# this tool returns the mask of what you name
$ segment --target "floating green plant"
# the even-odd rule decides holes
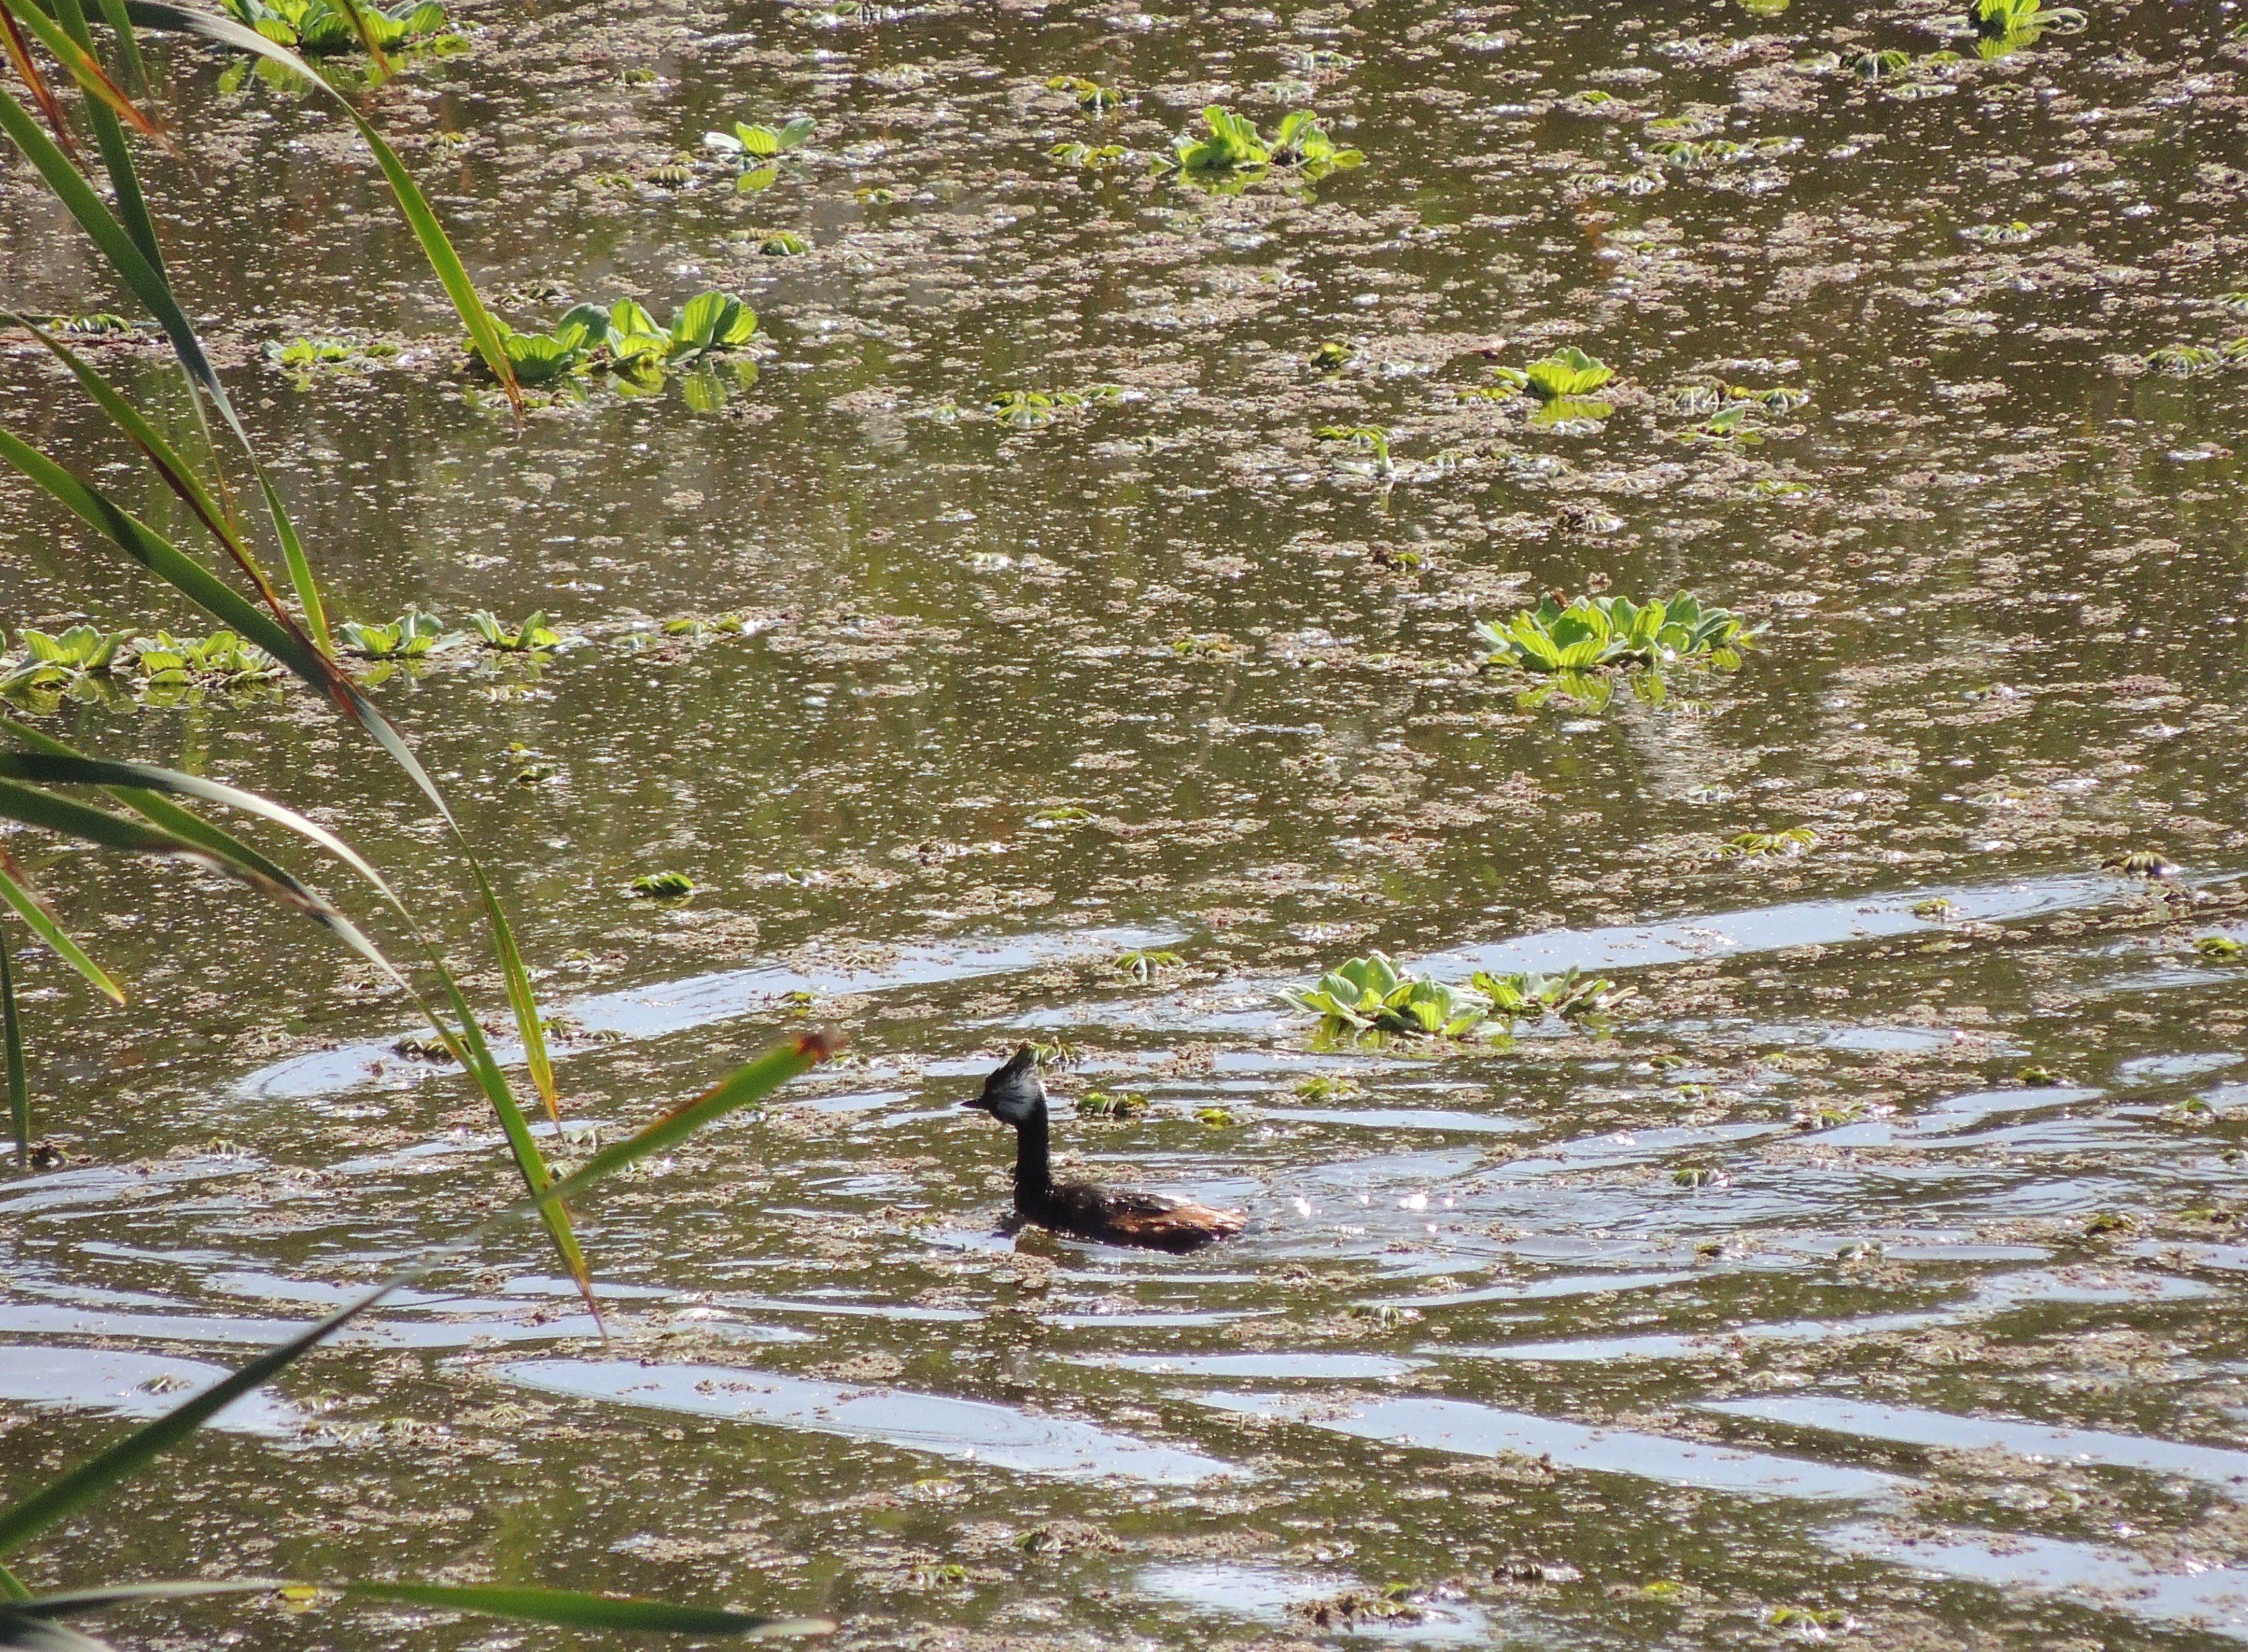
[[[1550,593],[1533,609],[1521,610],[1503,624],[1478,622],[1476,633],[1491,647],[1486,665],[1533,672],[1592,671],[1617,667],[1644,667],[1688,661],[1734,670],[1760,630],[1749,628],[1741,616],[1720,607],[1704,607],[1690,594],[1635,605],[1625,598],[1580,597],[1564,608]]]
[[[1097,113],[1124,106],[1129,100],[1124,93],[1115,88],[1080,76],[1058,74],[1044,82],[1046,89],[1067,93],[1079,108]]]
[[[1185,172],[1223,171],[1268,165],[1271,158],[1271,149],[1251,121],[1220,106],[1211,105],[1202,111],[1208,134],[1201,139],[1184,134],[1174,141],[1175,166]]]
[[[1528,391],[1544,401],[1587,396],[1607,384],[1615,376],[1613,369],[1574,346],[1567,346],[1523,368],[1501,367],[1493,371],[1501,382]]]
[[[387,8],[358,0],[338,7],[324,0],[222,0],[227,13],[272,42],[311,57],[346,51],[369,43],[380,49],[436,42],[449,33],[449,17],[440,0],[412,0]]]
[[[1073,389],[1009,390],[994,398],[990,404],[995,422],[1014,428],[1038,428],[1053,424],[1061,413],[1093,403],[1122,400],[1128,394],[1124,386],[1099,384]]]
[[[1400,972],[1386,955],[1378,951],[1351,960],[1325,975],[1311,988],[1285,990],[1281,997],[1292,1006],[1319,1016],[1326,1031],[1368,1031],[1456,1038],[1471,1037],[1490,1011],[1480,997],[1436,979]]]
[[[1349,1099],[1364,1093],[1364,1086],[1351,1078],[1332,1074],[1311,1074],[1297,1080],[1292,1088],[1297,1096],[1306,1100],[1323,1101]]]
[[[531,612],[518,627],[510,628],[490,610],[477,610],[468,615],[468,622],[485,648],[510,652],[530,652],[552,648],[560,642],[559,634],[548,625],[545,614],[540,611]]]
[[[1731,859],[1752,859],[1771,856],[1796,856],[1806,851],[1819,842],[1818,833],[1808,828],[1798,827],[1772,832],[1743,831],[1712,852],[1712,858]]]
[[[1269,138],[1251,120],[1221,106],[1210,105],[1203,110],[1206,135],[1182,134],[1174,140],[1172,158],[1160,164],[1189,175],[1255,171],[1274,165],[1299,167],[1306,176],[1318,177],[1333,170],[1356,167],[1365,161],[1361,151],[1338,146],[1311,110],[1294,110],[1286,114]]]
[[[154,637],[134,637],[123,654],[134,672],[151,684],[173,685],[202,682],[227,686],[272,680],[284,675],[284,668],[270,655],[229,630],[221,629],[202,638],[176,638],[161,630]]]
[[[1319,441],[1341,442],[1367,452],[1372,458],[1371,470],[1375,474],[1386,476],[1394,473],[1395,466],[1391,455],[1389,432],[1380,427],[1361,425],[1350,427],[1331,426],[1320,428],[1315,434]]]
[[[1562,973],[1550,976],[1532,970],[1498,975],[1477,970],[1470,984],[1489,1000],[1491,1013],[1509,1022],[1538,1021],[1549,1013],[1567,1019],[1603,1016],[1635,994],[1635,990],[1601,977],[1586,978],[1576,965]]]
[[[699,886],[687,874],[672,869],[638,875],[628,885],[628,893],[634,898],[661,900],[675,900],[687,898],[696,893]]]
[[[1148,1109],[1148,1098],[1137,1093],[1107,1093],[1093,1089],[1084,1093],[1076,1101],[1076,1112],[1080,1118],[1121,1122],[1127,1121],[1145,1116]]]
[[[1121,954],[1112,961],[1112,967],[1119,972],[1143,984],[1152,981],[1164,970],[1180,967],[1183,960],[1175,952],[1158,949],[1134,949]]]
[[[346,620],[336,627],[338,636],[345,650],[374,660],[415,659],[426,655],[449,637],[441,622],[433,615],[411,610],[387,624]]]
[[[583,302],[570,308],[550,333],[518,332],[500,323],[503,346],[517,378],[525,384],[542,385],[587,372],[597,365],[643,386],[660,384],[668,370],[694,366],[709,356],[736,350],[753,341],[759,326],[756,314],[738,296],[711,289],[694,296],[675,312],[668,325],[660,324],[637,302],[627,298],[607,307]]]
[[[1861,78],[1875,80],[1891,78],[1903,73],[1912,66],[1914,60],[1911,54],[1898,49],[1886,49],[1863,52],[1852,60],[1852,68]]]
[[[105,633],[86,625],[77,625],[57,635],[28,627],[18,632],[19,641],[29,657],[27,662],[0,679],[0,689],[60,687],[83,675],[109,674],[116,664],[118,654],[127,640],[127,633]]]
[[[2224,936],[2210,935],[2195,938],[2192,943],[2195,952],[2204,959],[2221,962],[2238,962],[2248,958],[2248,943]]]
[[[1339,371],[1348,364],[1356,353],[1351,346],[1340,340],[1328,339],[1323,341],[1310,353],[1307,362],[1316,369],[1326,372]]]
[[[1048,150],[1051,156],[1068,165],[1093,170],[1104,170],[1122,167],[1130,161],[1132,152],[1124,146],[1117,144],[1091,145],[1079,141],[1055,144]]]
[[[723,159],[732,160],[739,168],[736,187],[740,192],[751,193],[768,188],[778,178],[777,159],[804,146],[816,132],[816,123],[807,116],[797,116],[778,127],[764,124],[736,123],[730,132],[706,132],[703,145]]]
[[[1950,921],[1959,911],[1957,904],[1947,897],[1935,896],[1916,902],[1910,909],[1913,915],[1930,922],[1943,922]]]
[[[2087,26],[2088,20],[2085,12],[2071,7],[2046,7],[2041,0],[1977,0],[1973,18],[1977,32],[1983,37],[2002,38],[2026,44],[2043,31],[2073,34]]]
[[[299,388],[307,386],[315,374],[326,370],[361,370],[374,361],[394,359],[401,353],[400,346],[384,341],[360,341],[329,337],[301,337],[266,346],[266,355],[291,375]]]
[[[2158,347],[2148,353],[2142,359],[2146,366],[2152,369],[2177,376],[2191,376],[2215,369],[2224,363],[2225,357],[2220,350],[2205,346],[2174,343]]]

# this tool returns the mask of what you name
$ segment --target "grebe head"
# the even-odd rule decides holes
[[[1004,1065],[988,1076],[979,1094],[965,1100],[960,1105],[987,1112],[1004,1123],[1018,1128],[1043,1112],[1046,1095],[1037,1069],[1037,1053],[1031,1046],[1025,1045]]]

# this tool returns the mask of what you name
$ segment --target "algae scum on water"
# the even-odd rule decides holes
[[[401,9],[379,65],[327,6],[271,8],[399,149],[526,367],[519,424],[334,103],[178,38],[148,45],[154,107],[191,154],[147,156],[160,237],[223,381],[319,556],[344,666],[408,733],[462,821],[456,841],[271,657],[112,559],[14,473],[0,490],[0,710],[47,737],[284,798],[367,853],[458,954],[499,1063],[524,1053],[459,857],[471,845],[517,922],[563,1106],[536,1137],[563,1172],[787,1036],[833,1026],[847,1050],[764,1104],[624,1173],[578,1217],[608,1341],[535,1223],[451,1262],[9,1565],[39,1590],[120,1576],[401,1577],[540,1584],[832,1619],[844,1647],[2196,1648],[2248,1641],[2248,12],[2226,5],[1442,5],[452,4]],[[0,842],[128,997],[120,1007],[11,927],[43,1154],[0,1183],[0,1502],[20,1497],[518,1193],[486,1095],[373,964],[218,879],[10,830]],[[1002,1234],[1004,1147],[956,1105],[1019,1044],[1040,1045],[1066,1167],[1250,1212],[1246,1236],[1186,1258]],[[202,443],[168,351],[12,152],[0,175],[7,301],[130,393],[183,450]],[[119,1646],[547,1648],[610,1639],[326,1599],[133,1607],[92,1625]],[[27,333],[0,339],[0,420],[184,543],[195,523]]]

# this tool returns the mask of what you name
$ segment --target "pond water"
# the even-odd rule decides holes
[[[2248,41],[2236,5],[2117,4],[1986,60],[1941,6],[1521,4],[703,6],[460,4],[471,45],[368,93],[503,315],[543,327],[571,302],[737,291],[763,319],[757,370],[634,395],[596,380],[512,422],[459,367],[458,326],[334,114],[193,49],[156,53],[189,162],[150,167],[180,276],[345,615],[547,612],[563,645],[527,661],[457,648],[375,678],[501,882],[561,1038],[566,1158],[634,1128],[810,1018],[848,1035],[841,1059],[587,1203],[607,1340],[531,1234],[432,1278],[21,1559],[32,1583],[217,1572],[532,1580],[835,1618],[840,1647],[1737,1646],[1808,1637],[1882,1648],[2196,1648],[2248,1641],[2247,967],[2197,955],[2197,936],[2248,937],[2242,366],[2218,358],[2248,327]],[[18,1493],[507,1197],[513,1173],[469,1081],[400,1052],[401,1000],[312,927],[181,871],[99,860],[18,833],[8,841],[133,998],[112,1010],[37,949],[23,954],[40,1128],[64,1162],[0,1177],[0,1492]],[[293,690],[142,696],[92,687],[15,709],[80,745],[193,769],[312,808],[391,873],[463,960],[485,956],[456,857],[387,765]],[[1244,1238],[1183,1259],[1001,1232],[1009,1144],[957,1100],[1027,1038],[1061,1041],[1059,1142],[1079,1169],[1247,1210]],[[1376,946],[1440,975],[1579,965],[1637,990],[1606,1029],[1549,1020],[1502,1043],[1322,1049],[1278,991]],[[1687,589],[1768,626],[1742,667],[1575,699],[1477,666],[1474,620],[1603,585],[1634,598]],[[0,623],[196,627],[11,484],[0,491]],[[1364,166],[1222,188],[1051,155],[1071,141],[1162,153],[1214,102],[1263,120],[1312,106]],[[237,1647],[545,1647],[569,1636],[405,1612],[275,1609],[227,1620]],[[9,302],[32,313],[120,309],[23,167],[0,170]],[[183,534],[187,526],[28,348],[10,346],[0,412]],[[1572,343],[1617,369],[1600,415],[1460,394]],[[749,193],[702,134],[803,113],[817,130]],[[155,345],[91,339],[103,369],[185,419]],[[298,378],[264,353],[301,334],[398,347]],[[113,1617],[134,1644],[209,1645],[216,1610]],[[1711,435],[1694,386],[1805,390]],[[1025,428],[993,417],[995,397],[1107,387]],[[1144,1094],[1142,1118],[1078,1121],[1086,1089]],[[1083,112],[1058,75],[1114,84],[1134,103]],[[1801,830],[1792,853],[1720,854],[1737,833]],[[627,898],[655,870],[696,880],[686,903]],[[2133,849],[2179,864],[2156,882],[2101,868]]]

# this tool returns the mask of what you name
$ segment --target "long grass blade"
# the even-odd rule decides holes
[[[107,73],[87,45],[79,42],[35,4],[25,5],[19,12],[4,0],[0,0],[0,11],[10,24],[29,28],[48,51],[68,71],[88,98],[106,106],[145,137],[168,143],[158,127],[135,106]]]
[[[31,1593],[3,1566],[0,1566],[0,1602],[29,1600]]]
[[[519,415],[522,405],[520,390],[497,329],[444,230],[400,158],[347,98],[319,76],[298,56],[246,27],[224,17],[187,10],[156,0],[127,0],[127,12],[134,22],[160,30],[187,32],[262,57],[288,69],[332,98],[358,129],[388,182],[401,209],[486,363]]]
[[[0,813],[24,818],[28,799],[43,799],[51,818],[33,822],[134,853],[182,855],[199,851],[205,860],[321,922],[409,993],[451,1052],[476,1080],[497,1115],[526,1189],[535,1196],[552,1184],[552,1172],[457,981],[401,900],[376,868],[333,833],[267,798],[205,778],[140,763],[88,758],[42,737],[43,752],[0,751]],[[388,958],[343,914],[262,853],[191,813],[164,802],[159,792],[190,796],[253,814],[302,835],[339,859],[372,885],[405,920],[422,945],[454,1010],[454,1024],[439,1017]],[[45,793],[9,785],[9,780],[106,786],[142,813],[161,839],[154,843],[129,838],[131,823]],[[549,1201],[539,1205],[540,1217],[598,1324],[600,1316],[592,1290],[590,1269],[565,1209]],[[10,717],[0,722],[20,737],[33,731]]]
[[[831,1633],[835,1625],[821,1619],[781,1619],[639,1599],[593,1595],[573,1591],[523,1586],[353,1582],[332,1586],[348,1598],[376,1600],[573,1628],[762,1638],[772,1635]]]
[[[116,38],[118,55],[124,66],[125,79],[129,91],[145,91],[148,86],[145,63],[122,0],[99,0],[103,16]],[[57,0],[56,11],[68,27],[71,13],[80,10],[78,0]],[[82,45],[92,47],[91,36],[73,31]],[[83,30],[82,11],[79,29]]]
[[[833,1623],[819,1619],[783,1619],[648,1600],[538,1587],[504,1584],[445,1585],[414,1581],[350,1580],[316,1582],[255,1578],[120,1585],[30,1597],[17,1611],[24,1617],[51,1620],[132,1605],[290,1590],[319,1589],[351,1599],[381,1601],[568,1627],[757,1638],[782,1634],[831,1632]]]
[[[66,114],[33,60],[21,31],[19,21],[10,8],[0,0],[0,43],[10,63],[25,86],[53,133],[63,152],[75,159],[76,152]]]
[[[24,1614],[0,1604],[0,1647],[28,1652],[115,1652],[109,1644],[68,1626]]]
[[[460,1240],[427,1252],[416,1262],[296,1336],[264,1354],[24,1499],[0,1511],[0,1556],[4,1556],[59,1520],[66,1518],[138,1469],[191,1436],[197,1428],[236,1398],[255,1389],[389,1296],[515,1220],[583,1191],[625,1165],[674,1144],[685,1134],[764,1096],[832,1054],[837,1044],[827,1035],[816,1032],[803,1035],[749,1064],[701,1096],[664,1115],[635,1135],[600,1152],[572,1175],[497,1214]]]
[[[47,1486],[0,1512],[0,1557],[10,1553],[53,1524],[68,1517],[144,1464],[192,1436],[204,1422],[241,1395],[260,1387],[406,1282],[401,1276],[350,1302],[298,1335],[274,1347],[223,1379],[124,1437]]]
[[[160,476],[221,544],[237,565],[254,571],[257,559],[218,503],[205,488],[193,463],[182,455],[130,401],[84,359],[24,316],[0,309],[0,326],[18,326],[29,332],[72,374],[81,387],[142,451]]]
[[[109,108],[99,102],[89,102],[87,115],[112,182],[115,212],[143,256],[160,274],[165,272],[165,264],[120,121]],[[120,55],[125,64],[127,85],[134,92],[146,92],[145,66],[129,23],[122,15],[122,0],[103,0],[106,17],[119,35]],[[53,0],[52,11],[57,21],[79,47],[92,55],[95,46],[79,0]],[[194,403],[200,422],[202,405],[198,398]]]
[[[11,962],[3,925],[0,927],[0,1040],[4,1042],[11,1133],[18,1168],[27,1163],[30,1146],[31,1118],[29,1084]],[[0,1598],[5,1598],[5,1580],[0,1580]]]
[[[125,991],[68,936],[35,894],[13,855],[0,847],[0,899],[14,908],[37,936],[81,976],[116,1003],[126,1001]]]
[[[0,459],[7,460],[130,558],[280,661],[308,683],[326,692],[399,764],[435,807],[462,847],[475,874],[496,937],[506,937],[499,949],[511,1001],[526,1048],[547,1059],[534,997],[504,913],[442,794],[400,733],[348,677],[297,627],[284,610],[263,611],[95,488],[4,429],[0,429]],[[534,1191],[546,1184],[542,1158],[511,1092],[462,1000],[466,1053],[456,1052],[476,1076],[498,1114],[528,1187]],[[574,1238],[566,1236],[567,1214],[555,1210],[545,1219],[565,1230],[556,1232],[557,1246],[590,1301],[590,1282]],[[451,997],[461,997],[442,967]]]

